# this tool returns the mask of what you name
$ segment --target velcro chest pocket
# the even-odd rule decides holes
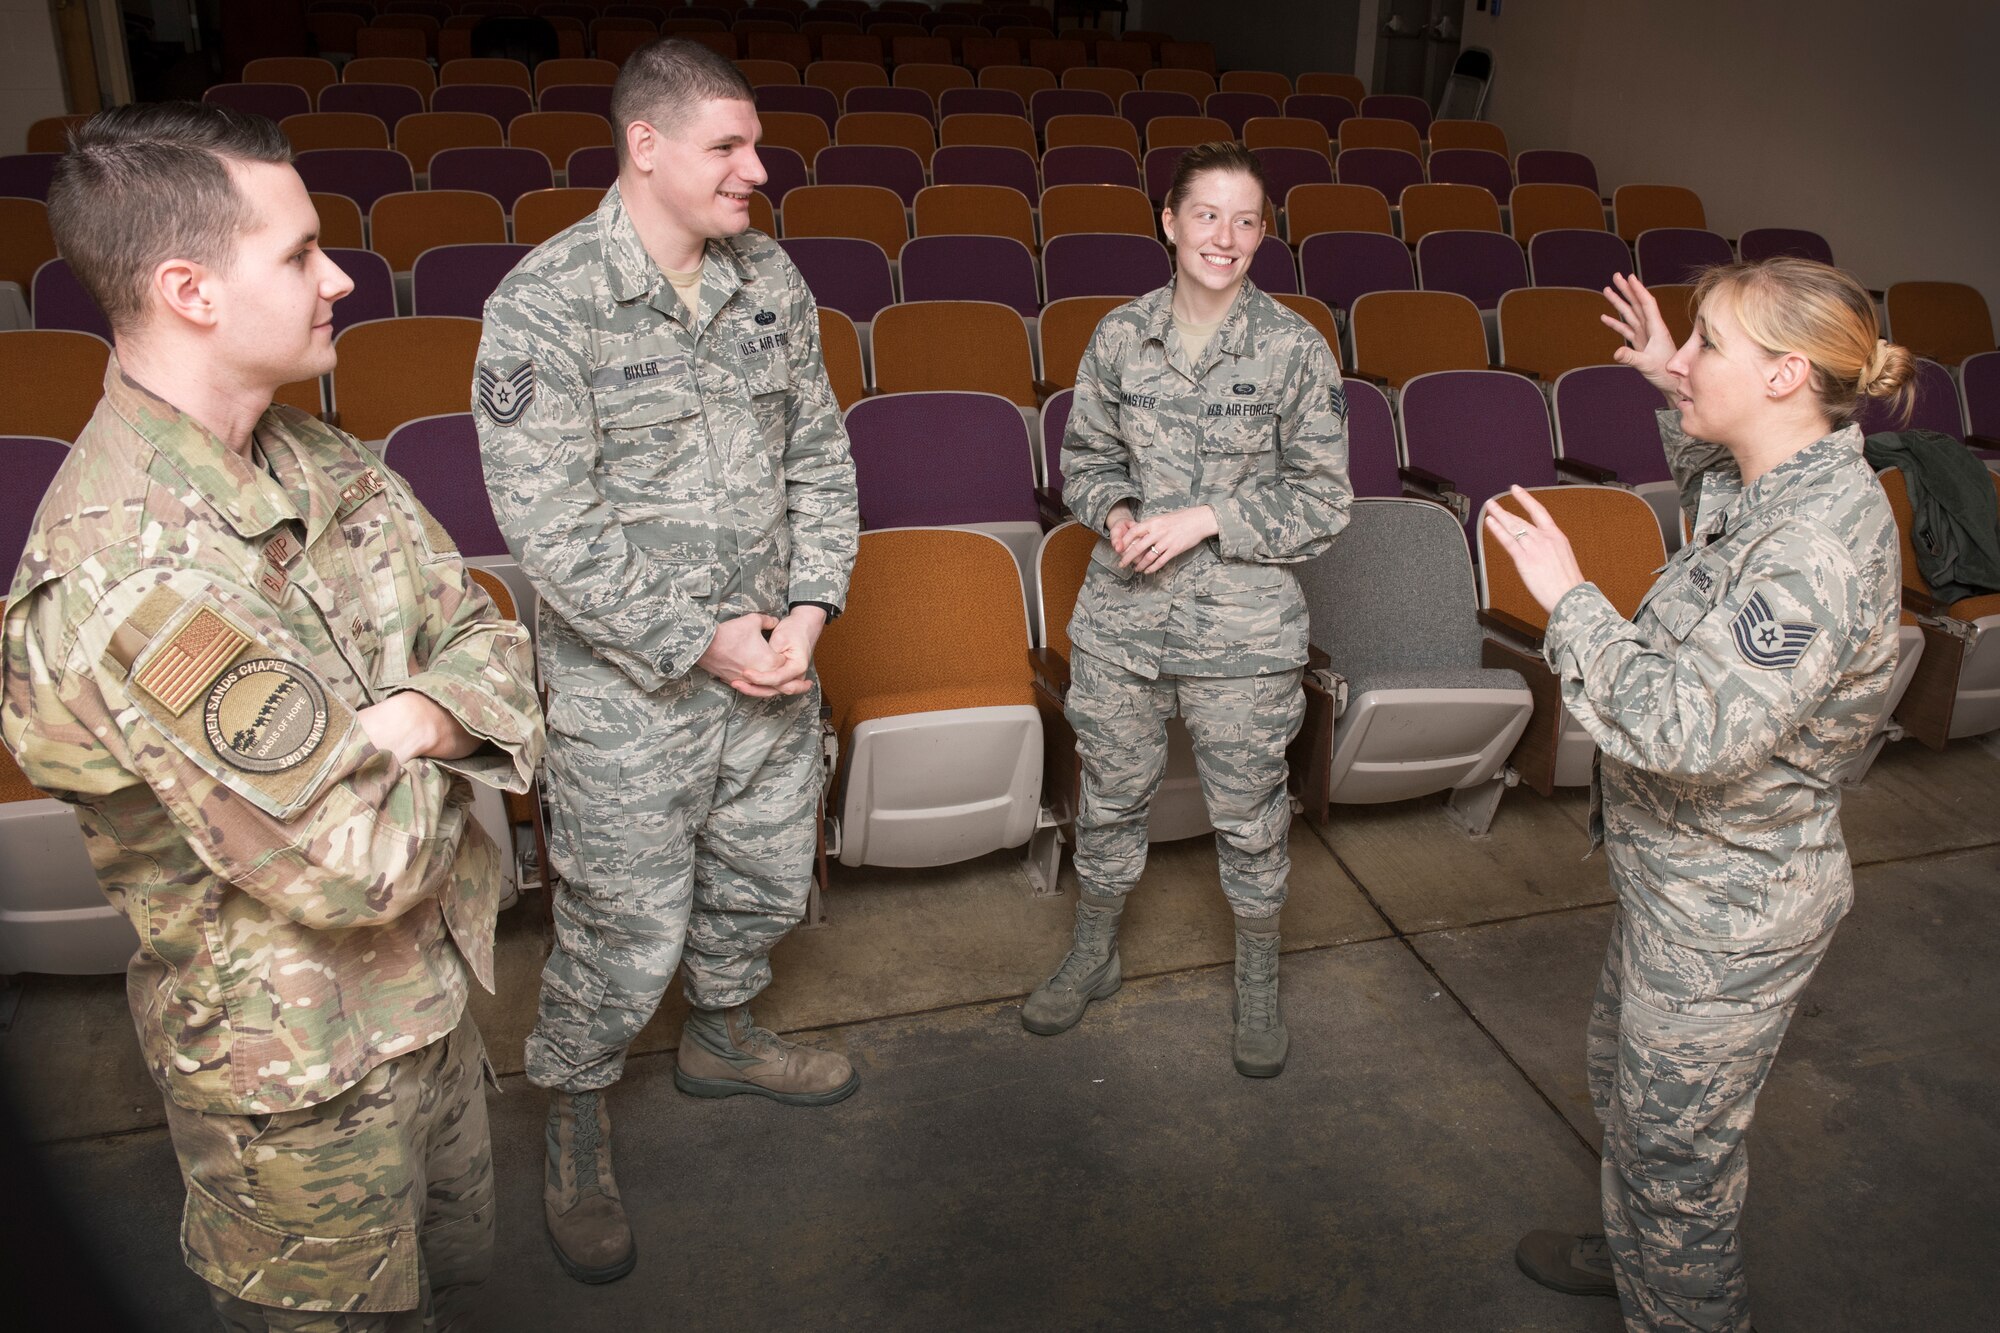
[[[616,502],[658,498],[660,489],[687,490],[705,480],[707,470],[701,399],[680,374],[645,378],[596,389],[595,406],[600,432],[600,478],[607,499]]]
[[[1722,599],[1730,585],[1730,570],[1720,558],[1704,552],[1676,564],[1641,604],[1639,620],[1650,618],[1675,642],[1683,642]]]

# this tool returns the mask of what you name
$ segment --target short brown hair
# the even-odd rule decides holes
[[[1812,365],[1811,387],[1828,419],[1837,426],[1851,420],[1864,398],[1889,398],[1892,416],[1906,423],[1915,397],[1915,355],[1881,338],[1876,306],[1863,285],[1846,272],[1815,260],[1780,256],[1758,262],[1714,266],[1700,273],[1691,298],[1696,309],[1718,292],[1730,295],[1737,323],[1769,357],[1796,351]]]
[[[704,101],[718,98],[754,102],[753,88],[735,64],[705,45],[679,38],[662,38],[639,49],[626,60],[613,87],[610,116],[615,129],[618,160],[623,164],[627,151],[627,131],[634,121],[647,121],[666,131],[674,128]]]
[[[230,161],[289,164],[292,150],[277,126],[265,117],[210,104],[175,102],[119,106],[95,115],[72,132],[69,149],[55,169],[48,199],[50,223],[59,252],[101,307],[115,331],[129,331],[140,322],[153,269],[168,259],[183,258],[223,268],[233,259],[237,234],[255,219],[252,204],[239,193],[226,165]]]
[[[1177,161],[1165,202],[1169,210],[1178,212],[1195,180],[1201,176],[1213,172],[1232,172],[1248,175],[1257,182],[1267,201],[1270,194],[1269,185],[1258,158],[1241,144],[1230,141],[1218,141],[1189,148]]]

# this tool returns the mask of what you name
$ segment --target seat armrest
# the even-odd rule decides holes
[[[1062,499],[1059,493],[1051,487],[1035,487],[1038,519],[1045,532],[1069,520],[1073,515]]]
[[[1993,451],[2000,451],[2000,437],[1996,437],[1977,434],[1968,434],[1965,438],[1965,443],[1969,448]]]
[[[1390,381],[1385,377],[1357,368],[1342,369],[1341,374],[1344,379],[1354,379],[1369,383],[1379,388],[1387,389],[1390,385]]]
[[[1522,643],[1536,651],[1540,650],[1544,636],[1544,630],[1533,626],[1506,612],[1495,609],[1483,608],[1477,612],[1480,625],[1498,632],[1505,638]]]
[[[1501,362],[1490,363],[1490,369],[1516,374],[1534,381],[1539,385],[1545,382],[1539,372],[1529,369]]]
[[[1919,616],[1935,616],[1941,613],[1935,598],[1929,593],[1906,585],[1902,589],[1902,604],[1905,610]]]
[[[1617,484],[1617,475],[1615,470],[1574,459],[1564,458],[1556,458],[1555,465],[1558,474],[1569,473],[1582,482],[1602,485]]]
[[[1070,666],[1067,658],[1051,648],[1045,646],[1029,649],[1029,662],[1037,683],[1059,700],[1065,698],[1070,678]]]
[[[1044,404],[1051,398],[1062,391],[1067,387],[1048,380],[1034,380],[1033,389],[1039,404]]]
[[[1469,522],[1471,515],[1470,499],[1457,490],[1449,479],[1421,468],[1400,466],[1398,473],[1407,494],[1441,504],[1453,513],[1461,523]]]

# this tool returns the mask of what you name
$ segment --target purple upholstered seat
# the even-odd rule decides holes
[[[1274,200],[1282,200],[1295,185],[1333,183],[1333,167],[1327,157],[1310,148],[1275,146],[1255,149],[1254,154],[1262,166]]]
[[[830,89],[806,85],[766,84],[754,88],[756,108],[761,112],[794,112],[816,115],[823,120],[830,136],[841,113],[840,101]]]
[[[1631,486],[1672,480],[1657,423],[1657,412],[1665,405],[1662,395],[1635,369],[1616,365],[1596,365],[1572,369],[1559,376],[1552,390],[1558,455],[1613,470],[1621,483]]]
[[[1503,233],[1463,230],[1430,231],[1418,241],[1416,260],[1420,287],[1425,290],[1453,291],[1466,296],[1483,310],[1496,310],[1501,294],[1528,285],[1526,259],[1518,242]]]
[[[344,271],[353,284],[353,289],[333,305],[333,331],[336,337],[351,325],[373,320],[395,318],[397,313],[394,279],[387,260],[383,256],[367,250],[335,248],[327,250],[328,257]]]
[[[0,437],[0,465],[8,477],[8,485],[0,489],[0,566],[10,577],[18,565],[42,497],[69,453],[69,445],[57,439],[27,436]]]
[[[1043,89],[1033,93],[1028,110],[1038,138],[1044,136],[1048,122],[1053,116],[1072,114],[1117,115],[1117,108],[1108,94],[1092,89]]]
[[[1359,147],[1340,151],[1335,162],[1339,183],[1369,185],[1379,190],[1391,201],[1400,199],[1403,190],[1411,185],[1424,183],[1423,165],[1415,155],[1393,148]]]
[[[1713,232],[1699,228],[1652,228],[1640,234],[1635,245],[1638,274],[1647,285],[1693,283],[1705,267],[1731,264],[1735,257],[1727,240]]]
[[[572,186],[595,189],[607,189],[615,182],[617,174],[616,147],[601,145],[595,145],[575,149],[565,161],[565,180]]]
[[[1337,142],[1341,123],[1357,116],[1357,111],[1350,99],[1330,94],[1294,94],[1286,98],[1283,107],[1283,114],[1288,117],[1311,119],[1320,123],[1327,131],[1330,141]]]
[[[34,329],[69,330],[91,333],[108,341],[112,341],[112,331],[107,317],[64,259],[58,258],[44,262],[37,270],[32,280],[31,303]]]
[[[317,109],[323,112],[349,112],[373,115],[384,122],[393,143],[397,123],[405,116],[423,112],[426,108],[423,94],[415,88],[400,84],[361,82],[332,84],[320,91]],[[434,104],[429,109],[441,111],[472,111],[494,114],[487,105],[473,105],[464,100],[434,99]],[[504,127],[507,119],[497,116]],[[519,95],[520,89],[509,89]],[[267,87],[276,85],[249,85]]]
[[[1258,288],[1269,293],[1299,293],[1300,285],[1296,259],[1290,247],[1277,237],[1267,235],[1252,259],[1248,275]]]
[[[1405,457],[1409,465],[1440,475],[1471,502],[1468,530],[1484,501],[1516,483],[1528,487],[1554,485],[1557,480],[1552,432],[1545,401],[1535,382],[1527,377],[1497,370],[1451,370],[1415,375],[1403,385],[1400,402]]]
[[[1511,168],[1503,155],[1487,149],[1435,149],[1429,157],[1427,166],[1430,183],[1471,184],[1487,189],[1501,206],[1506,206],[1514,183]]]
[[[1307,237],[1300,247],[1299,256],[1303,291],[1338,311],[1347,311],[1358,297],[1372,291],[1401,291],[1417,289],[1410,250],[1397,237],[1370,232],[1326,232]]]
[[[1118,113],[1134,125],[1143,144],[1147,125],[1151,119],[1161,115],[1196,116],[1202,114],[1199,102],[1191,95],[1180,92],[1142,89],[1123,93],[1119,99]]]
[[[1527,244],[1532,281],[1535,286],[1562,286],[1600,289],[1609,285],[1614,274],[1633,274],[1634,268],[1629,246],[1613,232],[1588,229],[1563,228],[1538,231]]]
[[[918,115],[935,123],[938,115],[938,109],[930,94],[922,88],[866,86],[848,89],[844,109],[847,113],[886,112]]]
[[[955,115],[967,114],[1012,116],[1023,120],[1028,119],[1028,109],[1020,94],[1009,88],[947,88],[938,95],[937,114],[940,120]]]
[[[1811,259],[1831,265],[1835,262],[1830,245],[1822,235],[1810,230],[1787,228],[1751,228],[1743,231],[1738,240],[1738,252],[1744,262],[1756,262],[1770,257],[1789,256]]]
[[[1097,145],[1070,145],[1047,149],[1041,158],[1045,187],[1067,184],[1106,184],[1142,188],[1142,181],[1138,164],[1124,148]]]
[[[1044,247],[1044,277],[1047,299],[1053,301],[1072,296],[1099,295],[1137,297],[1166,284],[1171,273],[1171,262],[1164,246],[1150,237],[1122,234],[1084,233],[1054,237]]]
[[[1387,398],[1379,388],[1365,380],[1347,379],[1343,385],[1347,411],[1349,478],[1355,496],[1397,497],[1402,495],[1394,420]]]
[[[1963,440],[1966,433],[1958,386],[1945,366],[1926,358],[1919,358],[1916,363],[1915,397],[1910,418],[1906,425],[1895,420],[1887,402],[1877,399],[1863,399],[1855,418],[1865,434],[1902,430],[1928,430]]]
[[[504,132],[516,117],[536,109],[527,92],[517,86],[497,84],[447,84],[433,91],[430,110],[441,112],[462,112],[489,115],[499,122]],[[556,105],[543,105],[546,110],[583,109]],[[575,88],[548,91],[574,92]],[[350,87],[364,87],[368,85],[339,85]],[[607,93],[609,89],[591,89]],[[322,93],[323,104],[327,97]]]
[[[392,149],[313,149],[296,155],[293,164],[309,191],[343,195],[354,200],[365,216],[377,199],[387,194],[413,190],[415,181],[408,157]],[[432,159],[432,188],[449,188],[436,180],[436,158]],[[447,152],[485,152],[509,150],[461,149]]]
[[[518,147],[465,147],[440,150],[430,163],[429,178],[431,189],[462,189],[487,193],[497,199],[509,214],[517,197],[532,190],[553,188],[554,181],[548,158],[538,150]]]
[[[1034,466],[1026,423],[1017,405],[999,395],[967,392],[914,392],[879,396],[856,403],[845,415],[864,529],[1033,521],[1037,519]]]
[[[1204,102],[1203,114],[1223,121],[1229,125],[1233,136],[1241,139],[1246,121],[1254,117],[1278,117],[1282,112],[1277,100],[1264,93],[1219,91],[1209,95]]]
[[[1544,183],[1580,185],[1596,193],[1601,193],[1594,161],[1585,154],[1563,150],[1526,150],[1517,154],[1514,165],[1516,180],[1518,184],[1537,184]]]
[[[553,85],[542,90],[537,108],[546,111],[572,111],[598,115],[610,120],[612,86],[595,84]],[[433,95],[434,108],[438,99]]]
[[[1012,237],[973,235],[935,235],[915,238],[904,245],[900,258],[904,301],[967,300],[991,301],[1011,306],[1025,318],[1037,318],[1042,304],[1038,297],[1034,258],[1024,245]]]
[[[457,413],[416,419],[392,431],[383,448],[383,462],[407,481],[416,497],[446,530],[465,558],[504,557],[510,554],[492,513],[480,458],[478,435],[471,413]]]
[[[1420,137],[1427,137],[1432,115],[1429,103],[1420,97],[1400,94],[1372,94],[1364,97],[1360,106],[1360,115],[1364,117],[1398,119],[1406,121],[1416,128]]]
[[[530,246],[507,243],[482,243],[436,246],[418,255],[412,270],[412,313],[419,316],[440,315],[482,318],[485,302],[505,276],[532,250]]]
[[[311,96],[303,87],[291,84],[265,83],[223,83],[210,86],[202,94],[203,102],[264,116],[277,122],[290,115],[310,113],[314,109]],[[329,107],[334,110],[354,108]]]
[[[880,246],[871,241],[839,237],[786,238],[780,242],[800,271],[817,303],[839,311],[858,323],[870,322],[881,309],[896,302],[889,261]]]
[[[912,149],[894,145],[834,145],[820,150],[814,161],[814,179],[818,185],[866,185],[887,188],[897,193],[906,208],[914,206],[915,195],[927,185],[922,161]]]
[[[940,147],[933,156],[932,175],[934,184],[982,184],[1004,186],[1018,190],[1032,202],[1040,199],[1041,187],[1036,159],[1018,148],[978,145],[951,145]]]

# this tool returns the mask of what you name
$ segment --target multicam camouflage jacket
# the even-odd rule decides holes
[[[113,358],[99,408],[44,498],[6,607],[2,729],[29,781],[75,806],[101,883],[140,936],[127,986],[146,1059],[169,1098],[197,1112],[252,1114],[296,1109],[331,1098],[381,1062],[440,1039],[460,1018],[470,973],[491,989],[499,853],[471,817],[469,779],[525,791],[544,742],[526,633],[471,583],[448,539],[400,481],[352,439],[288,407],[268,409],[255,430],[268,473],[128,377]],[[488,743],[465,760],[399,762],[367,740],[356,711],[407,689],[424,693]]]
[[[538,644],[552,688],[587,691],[622,674],[648,692],[688,676],[721,620],[755,612],[783,615],[796,602],[842,606],[858,542],[858,505],[844,427],[820,357],[816,306],[803,280],[776,242],[758,232],[709,242],[702,267],[699,313],[691,319],[670,283],[646,251],[614,185],[595,214],[543,244],[502,283],[487,304],[474,393],[486,480],[501,531],[543,600]]]
[[[1308,614],[1302,591],[1286,565],[1324,551],[1348,520],[1351,496],[1347,475],[1345,398],[1338,370],[1322,336],[1246,280],[1197,365],[1188,363],[1172,325],[1173,283],[1111,312],[1098,326],[1080,366],[1062,454],[1065,502],[1081,522],[1103,534],[1110,510],[1121,500],[1134,501],[1135,518],[1206,503],[1214,508],[1219,532],[1149,576],[1121,568],[1108,541],[1096,546],[1069,630],[1074,645],[1142,675],[1242,676],[1291,669],[1307,661]]]
[[[1544,640],[1544,658],[1561,678],[1565,704],[1601,749],[1591,833],[1606,844],[1622,902],[1674,941],[1701,948],[1799,944],[1832,926],[1852,903],[1852,872],[1839,822],[1839,773],[1867,745],[1896,665],[1900,586],[1898,541],[1887,499],[1864,460],[1859,428],[1845,426],[1745,486],[1726,450],[1686,436],[1676,411],[1662,411],[1659,428],[1694,531],[1628,623],[1592,584],[1580,585],[1556,604]]]

